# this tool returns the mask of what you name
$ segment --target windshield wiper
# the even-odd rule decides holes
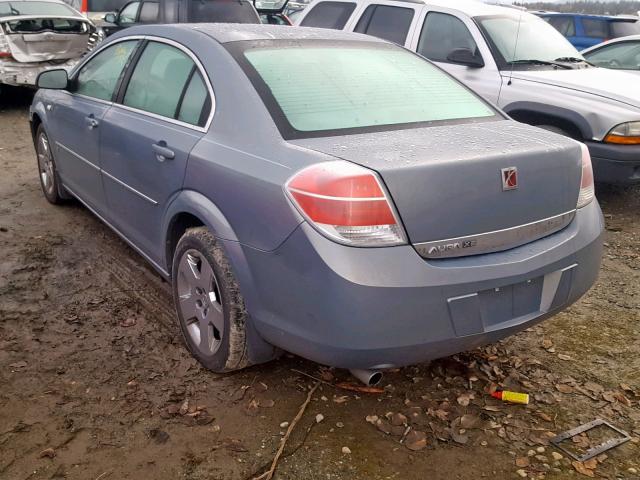
[[[535,59],[518,59],[507,63],[511,64],[525,64],[546,65],[559,67],[565,69],[572,69],[572,67],[568,65],[554,61],[550,61]]]

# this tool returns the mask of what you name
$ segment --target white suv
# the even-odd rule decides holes
[[[556,30],[540,18],[517,9],[487,5],[479,2],[464,0],[315,0],[296,20],[297,25],[339,29],[369,34],[400,44],[431,60],[501,108],[516,120],[535,125],[584,141],[589,147],[594,164],[596,181],[621,184],[640,184],[640,91],[636,75],[596,67],[586,62],[578,51]]]

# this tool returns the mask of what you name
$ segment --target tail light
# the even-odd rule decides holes
[[[0,59],[4,58],[9,59],[7,58],[12,58],[12,55],[7,41],[5,35],[2,30],[2,27],[0,27]]]
[[[333,161],[313,165],[298,172],[287,182],[285,189],[295,205],[309,222],[322,233],[334,241],[353,246],[386,246],[406,244],[406,237],[403,228],[386,192],[377,175],[369,169],[344,161]]]
[[[582,157],[582,174],[580,190],[577,204],[577,208],[581,208],[589,204],[595,197],[594,177],[593,172],[591,158],[589,151],[586,145],[581,143]]]

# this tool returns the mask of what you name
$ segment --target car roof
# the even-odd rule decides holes
[[[125,29],[126,34],[118,36],[139,35],[152,35],[156,33],[161,34],[174,29],[200,32],[223,44],[238,41],[277,40],[304,40],[308,39],[317,40],[352,41],[357,40],[372,43],[390,43],[384,40],[367,35],[337,30],[305,27],[301,28],[277,25],[257,24],[204,23],[195,24],[147,25]]]
[[[581,51],[581,53],[586,54],[598,50],[603,47],[607,45],[615,44],[620,43],[631,41],[636,41],[640,42],[640,34],[638,35],[633,35],[622,37],[620,37],[600,43],[594,46],[588,48]]]
[[[587,18],[600,19],[610,21],[618,21],[631,22],[640,20],[638,17],[631,15],[620,15],[616,16],[610,15],[584,14],[564,12],[536,12],[537,15],[544,16],[569,16],[574,17]]]

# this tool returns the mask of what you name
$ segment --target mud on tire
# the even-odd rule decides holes
[[[188,349],[201,364],[212,371],[220,373],[234,371],[249,366],[247,351],[247,336],[246,332],[247,312],[239,287],[224,251],[210,231],[205,227],[189,228],[179,241],[174,253],[172,265],[172,285],[174,300],[182,334]],[[189,330],[189,320],[183,313],[182,302],[188,291],[194,291],[185,287],[185,279],[180,280],[181,264],[191,252],[196,252],[201,255],[200,260],[206,260],[212,269],[214,276],[214,296],[217,297],[221,306],[224,325],[217,349],[210,353],[206,351],[195,342],[193,331],[193,320]]]

